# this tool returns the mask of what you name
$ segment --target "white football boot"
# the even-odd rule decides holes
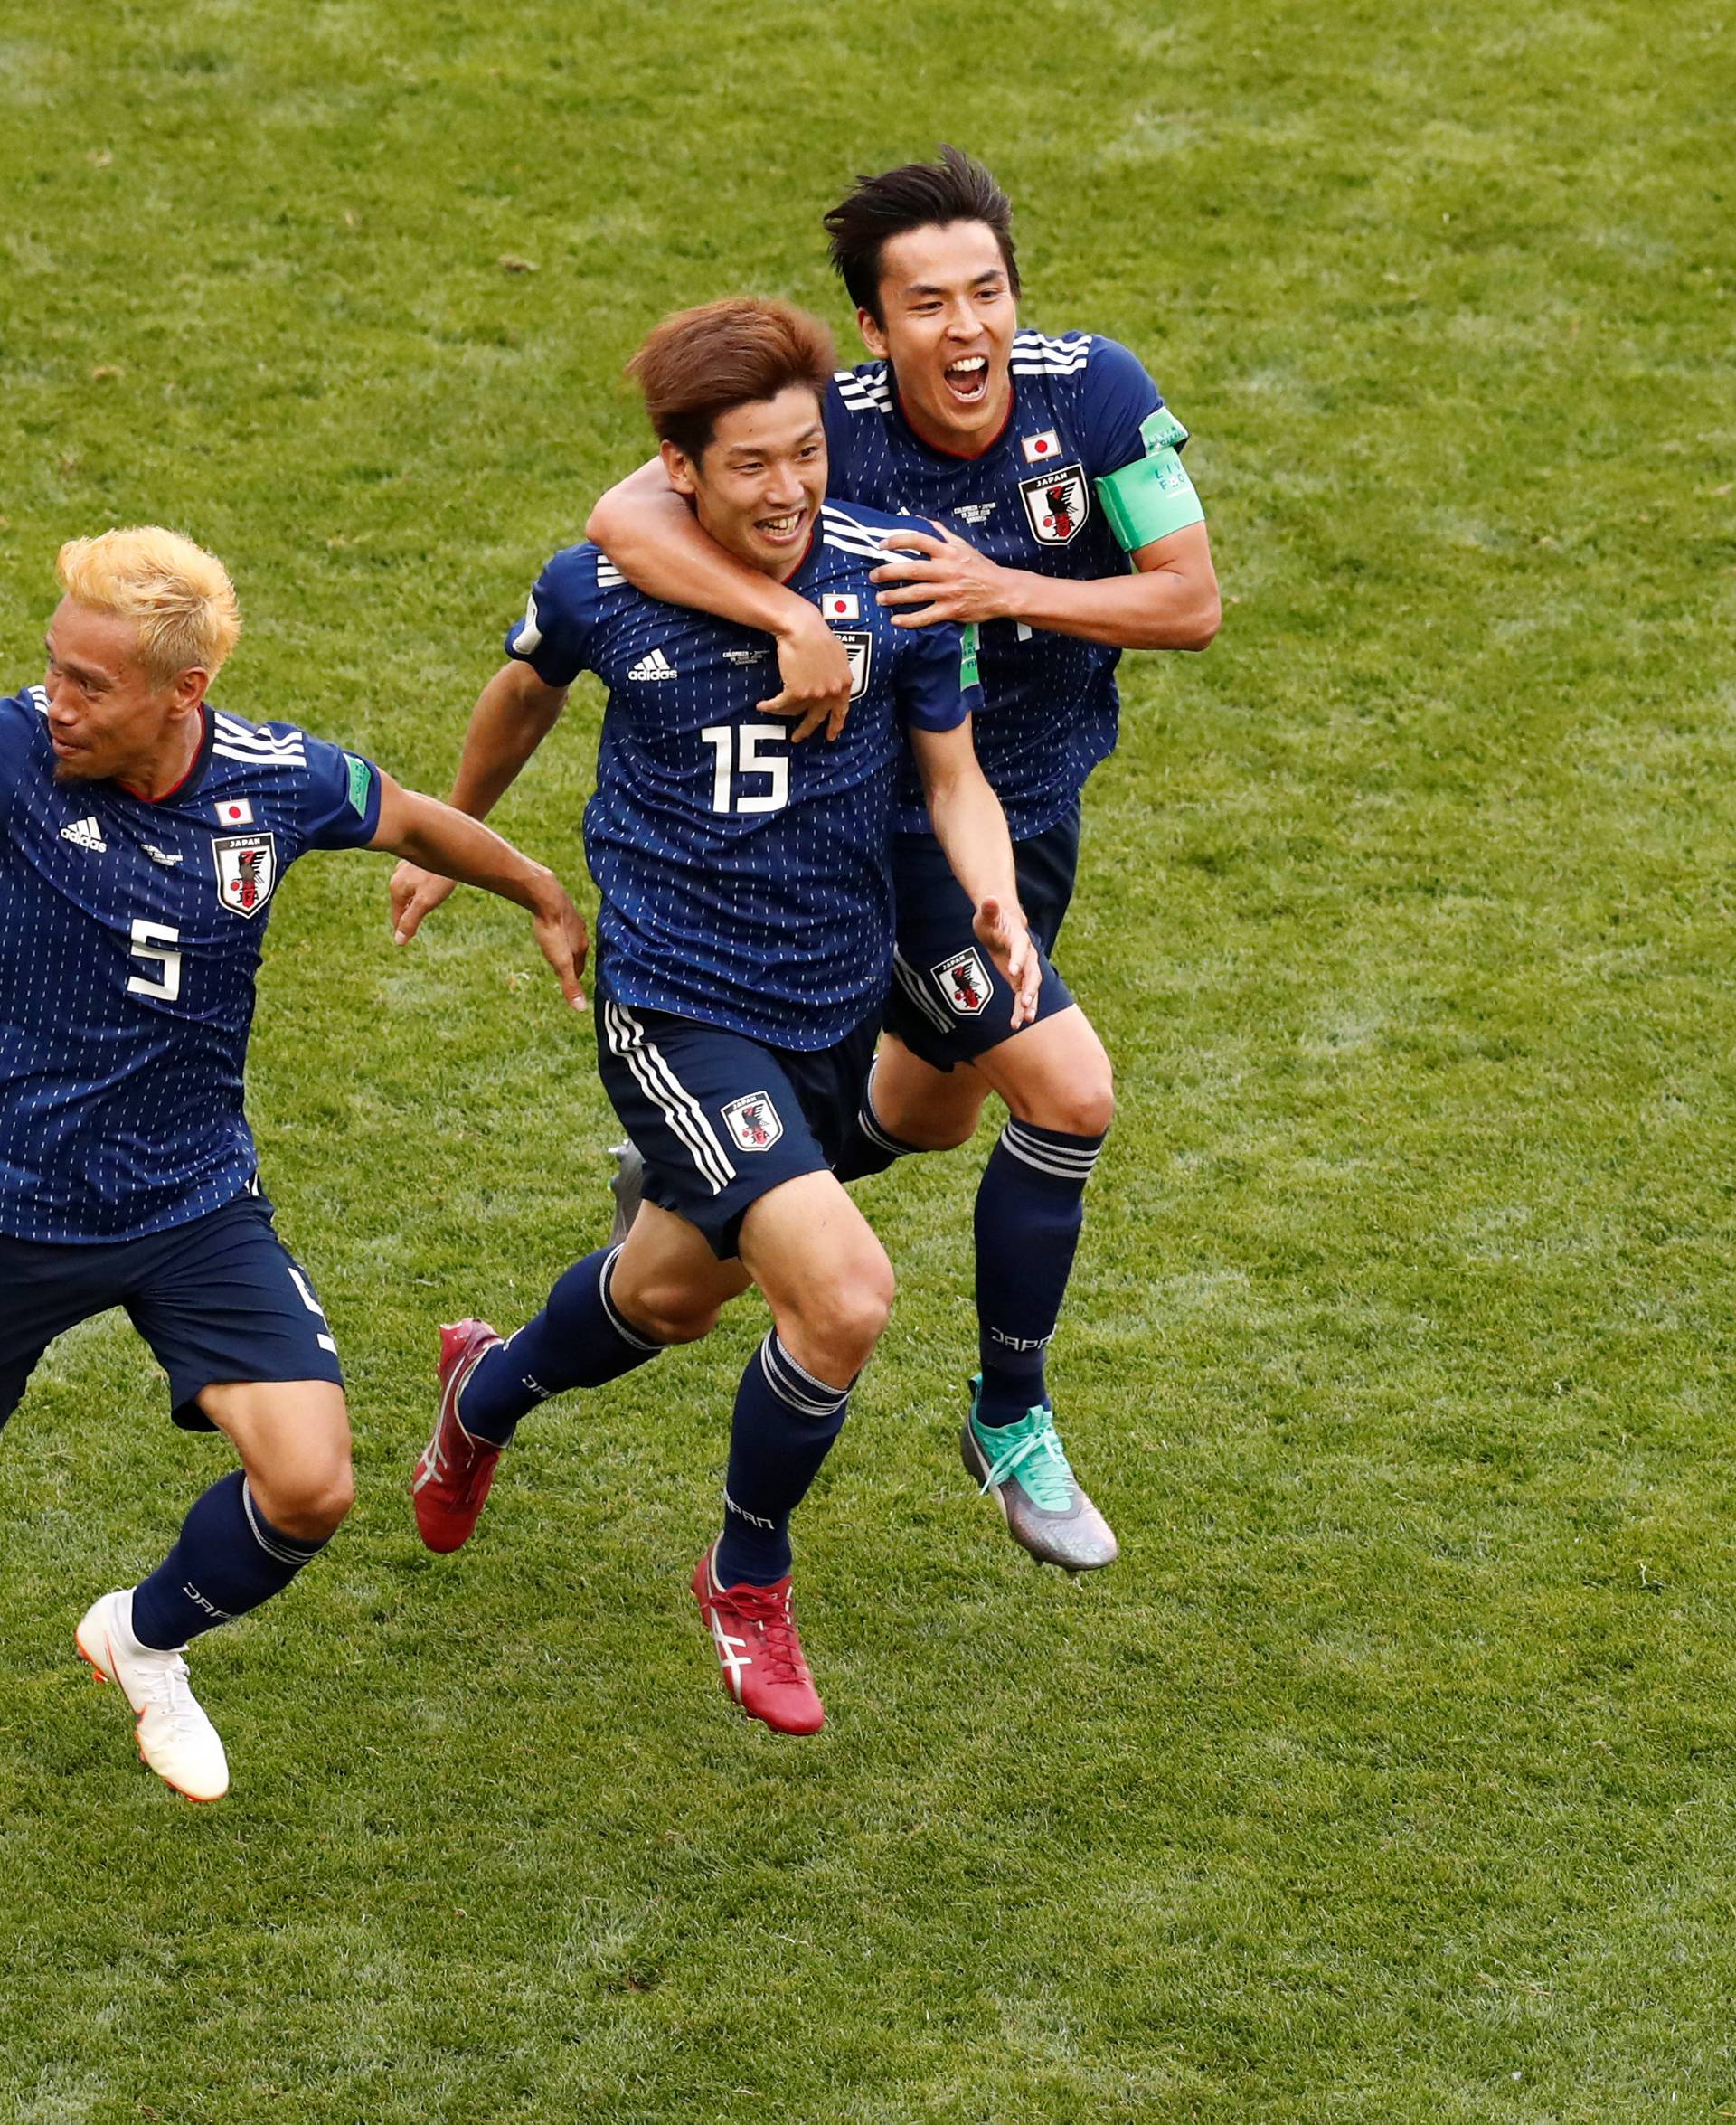
[[[203,1802],[220,1799],[228,1790],[229,1773],[222,1740],[191,1690],[188,1668],[180,1650],[164,1651],[140,1645],[131,1630],[132,1589],[108,1593],[91,1604],[76,1630],[76,1649],[100,1680],[118,1683],[137,1715],[137,1738],[140,1757],[171,1787],[191,1800]]]

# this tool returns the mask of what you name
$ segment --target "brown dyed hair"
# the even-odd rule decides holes
[[[823,321],[774,298],[729,298],[670,316],[651,330],[626,368],[639,386],[655,431],[696,463],[712,440],[718,418],[740,405],[773,400],[794,384],[811,388],[820,401],[837,363],[831,332]]]
[[[854,305],[884,325],[880,293],[882,255],[885,242],[913,229],[975,221],[986,224],[995,237],[1014,297],[1022,291],[1011,225],[1011,201],[985,166],[955,146],[942,144],[936,164],[910,163],[873,176],[859,175],[854,189],[824,217],[832,263],[842,277]]]

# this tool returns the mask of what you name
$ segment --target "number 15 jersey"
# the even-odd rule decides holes
[[[263,932],[278,879],[307,848],[363,846],[377,830],[381,779],[373,764],[280,722],[259,726],[205,705],[202,744],[183,783],[152,801],[111,780],[55,782],[43,689],[33,686],[0,702],[0,1232],[33,1242],[102,1242],[135,1239],[198,1217],[241,1195],[252,1183],[257,1157],[242,1110],[243,1073]]]
[[[892,906],[888,850],[904,729],[953,730],[979,705],[974,635],[949,623],[901,631],[877,604],[870,572],[887,557],[883,541],[910,521],[828,503],[788,587],[817,605],[847,649],[855,678],[849,717],[835,741],[818,733],[795,745],[789,722],[764,716],[756,704],[782,690],[771,638],[726,620],[651,599],[629,585],[594,544],[568,548],[549,562],[505,647],[551,686],[565,686],[588,668],[608,687],[594,793],[585,811],[586,856],[600,897],[599,982],[620,1003],[699,1019],[785,1049],[829,1048],[881,1006],[892,973]]]

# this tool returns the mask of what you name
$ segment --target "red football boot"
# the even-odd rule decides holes
[[[453,1325],[442,1325],[438,1375],[440,1395],[435,1428],[415,1467],[411,1487],[415,1516],[420,1536],[429,1549],[443,1554],[458,1550],[472,1535],[492,1484],[502,1450],[492,1442],[473,1437],[464,1430],[458,1414],[458,1395],[478,1360],[503,1341],[487,1322],[468,1318]]]
[[[805,1735],[818,1731],[824,1724],[824,1711],[802,1652],[791,1610],[791,1581],[788,1574],[768,1588],[741,1583],[725,1589],[717,1583],[712,1566],[713,1551],[708,1549],[695,1567],[691,1587],[715,1644],[726,1690],[750,1716],[758,1718],[776,1732]]]

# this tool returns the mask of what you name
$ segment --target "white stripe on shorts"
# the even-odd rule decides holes
[[[645,1095],[662,1114],[671,1130],[688,1151],[713,1195],[721,1195],[737,1174],[703,1108],[683,1086],[658,1049],[646,1037],[643,1026],[625,1006],[611,1001],[605,1003],[605,1026],[611,1052],[627,1066]]]

